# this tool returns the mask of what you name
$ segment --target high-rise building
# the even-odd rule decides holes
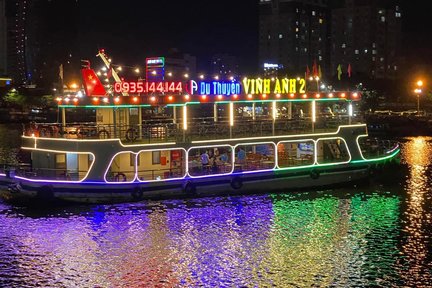
[[[328,9],[327,0],[260,0],[259,10],[259,61],[260,69],[264,70],[264,63],[270,63],[284,68],[277,71],[290,75],[303,75],[306,71],[308,66],[311,70],[315,62],[315,67],[321,67],[323,74],[327,69],[327,67],[330,62],[328,52],[329,14]]]
[[[6,35],[7,30],[6,21],[5,0],[0,0],[0,76],[8,74],[7,73],[7,49],[6,51],[7,41]]]
[[[344,6],[332,10],[331,56],[331,70],[335,72],[340,64],[345,73],[350,65],[352,74],[374,79],[393,79],[397,78],[400,67],[401,31],[401,20],[402,14],[399,6],[395,0],[346,0]]]
[[[26,84],[27,80],[26,49],[26,25],[30,2],[25,0],[11,1],[10,0],[6,2],[7,18],[7,69],[16,84]]]

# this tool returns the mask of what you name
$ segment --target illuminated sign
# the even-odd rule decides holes
[[[209,95],[226,95],[224,96],[236,95],[241,93],[241,84],[237,81],[213,81],[209,82],[203,81],[195,82],[197,81],[191,80],[189,90],[190,94]]]
[[[255,79],[251,79],[245,78],[243,81],[243,88],[245,94],[268,94],[275,93],[273,94],[290,93],[306,93],[306,80],[301,78],[295,78],[291,79],[287,78],[280,79],[276,78],[268,79],[260,79],[262,78]]]
[[[146,65],[149,67],[164,67],[165,63],[165,58],[163,57],[155,57],[151,58],[146,58]]]
[[[148,93],[157,92],[161,93],[174,92],[183,92],[183,82],[145,82],[141,81],[139,82],[119,82],[115,83],[114,87],[114,91],[117,93],[139,94],[144,93]]]
[[[279,64],[268,63],[264,63],[264,68],[270,68],[275,69],[279,68]]]

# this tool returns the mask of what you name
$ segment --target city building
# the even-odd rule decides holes
[[[213,74],[216,75],[220,75],[223,77],[228,76],[228,77],[236,75],[240,74],[239,73],[239,68],[238,61],[237,57],[227,54],[217,54],[212,57],[211,68]]]
[[[260,0],[259,7],[259,62],[260,70],[263,71],[265,63],[269,63],[278,68],[278,73],[282,73],[290,75],[304,75],[308,68],[312,71],[313,65],[318,72],[318,66],[324,74],[327,70],[330,62],[328,45],[329,25],[329,12],[327,0]]]
[[[29,9],[30,1],[19,0],[17,1],[6,1],[7,31],[7,70],[9,74],[13,79],[14,82],[19,85],[27,83],[27,63],[28,59],[26,56],[26,25]]]
[[[401,47],[401,27],[402,13],[396,1],[382,0],[346,0],[344,5],[332,10],[331,54],[331,71],[337,71],[339,64],[343,73],[348,73],[348,67],[351,68],[350,74],[376,79],[394,79],[398,77],[398,73],[400,69]]]
[[[182,54],[175,49],[175,50],[169,52],[166,57],[152,57],[146,58],[146,79],[153,81],[162,81],[165,79],[176,79],[178,80],[195,76],[196,74],[196,57],[186,53]]]
[[[0,77],[7,74],[7,52],[6,48],[7,44],[7,40],[6,36],[7,34],[6,15],[6,11],[5,9],[6,5],[5,0],[0,0]]]

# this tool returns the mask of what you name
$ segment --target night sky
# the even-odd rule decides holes
[[[120,1],[107,0],[109,1],[96,1],[104,4],[100,7],[93,1],[80,1],[80,37],[85,43],[82,47],[82,52],[94,54],[98,47],[104,47],[111,56],[118,61],[123,60],[132,65],[143,60],[146,56],[165,55],[170,48],[177,48],[184,53],[189,53],[198,57],[198,67],[209,62],[211,56],[217,53],[228,53],[239,57],[241,66],[247,69],[255,69],[257,64],[258,28],[258,1],[250,0],[189,1],[124,1],[125,5],[119,5]]]
[[[146,56],[166,55],[171,48],[177,48],[183,53],[189,53],[198,57],[198,69],[206,68],[210,61],[211,56],[217,53],[228,53],[238,57],[242,71],[255,71],[258,65],[258,0],[235,0],[201,1],[192,0],[178,1],[116,1],[112,0],[98,1],[88,1],[78,0],[78,11],[74,11],[64,7],[66,1],[56,1],[49,13],[57,27],[66,27],[65,34],[69,33],[67,27],[72,26],[70,21],[74,22],[78,36],[79,58],[90,58],[94,56],[99,48],[105,48],[108,54],[113,57],[115,63],[126,65],[142,65]],[[414,5],[417,1],[402,1],[403,21],[403,46],[405,58],[410,65],[421,64],[432,64],[432,38],[429,31],[431,26],[428,14],[429,10],[424,7]],[[64,14],[56,14],[57,9],[62,9]],[[65,15],[71,10],[74,15]]]

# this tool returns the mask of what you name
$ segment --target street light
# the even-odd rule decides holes
[[[419,98],[420,100],[420,95],[422,92],[422,91],[421,87],[423,86],[423,82],[422,80],[418,80],[416,83],[416,87],[418,87],[413,91],[416,93],[417,97],[417,115],[419,115],[420,111],[420,105]]]

